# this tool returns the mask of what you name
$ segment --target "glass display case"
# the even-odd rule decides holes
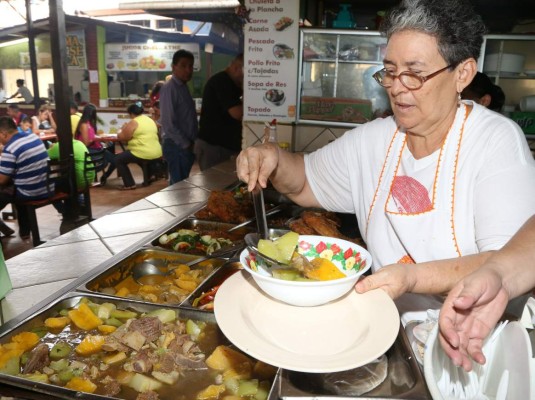
[[[384,89],[375,82],[372,75],[384,66],[382,62],[386,46],[386,38],[374,31],[304,29],[300,31],[299,95],[297,117],[299,123],[308,123],[349,127],[366,122],[383,113],[389,109],[388,97]]]

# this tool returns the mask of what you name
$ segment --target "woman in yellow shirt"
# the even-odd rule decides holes
[[[162,155],[162,151],[158,136],[158,129],[156,123],[147,115],[143,115],[143,107],[141,102],[136,102],[128,107],[127,111],[132,119],[124,125],[118,135],[118,139],[123,142],[127,142],[128,149],[116,155],[115,159],[117,170],[123,180],[123,185],[122,190],[131,190],[137,187],[128,166],[129,163],[135,163],[139,164],[144,161],[159,159]]]

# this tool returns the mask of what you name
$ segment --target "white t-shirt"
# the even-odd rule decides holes
[[[509,119],[469,101],[474,106],[464,126],[459,153],[455,184],[454,219],[461,255],[465,255],[500,248],[535,211],[535,164],[523,133],[516,123]],[[396,127],[393,117],[371,121],[348,132],[339,139],[315,152],[305,156],[305,165],[307,178],[318,201],[327,210],[356,214],[361,232],[374,259],[374,269],[397,262],[387,251],[389,244],[395,242],[406,243],[411,241],[412,237],[401,237],[392,229],[385,229],[384,238],[380,247],[368,242],[367,227],[368,216],[381,175],[384,171],[385,161]],[[419,181],[429,192],[433,184],[437,153],[416,161],[406,147],[403,154],[400,172]],[[384,210],[384,203],[375,205],[376,210]],[[431,259],[414,259],[415,262],[425,262]]]
[[[477,253],[501,248],[529,217],[535,214],[535,164],[524,135],[518,125],[511,120],[472,102],[473,107],[456,142],[447,138],[445,147],[454,160],[441,169],[439,190],[434,189],[439,151],[416,161],[406,147],[399,146],[400,139],[393,140],[396,126],[393,118],[379,119],[360,126],[346,133],[339,139],[315,152],[305,156],[305,168],[308,181],[318,201],[326,210],[356,214],[360,230],[373,258],[373,270],[402,261],[400,250],[406,250],[406,254],[416,263]],[[425,320],[425,310],[440,308],[442,300],[441,296],[428,296],[408,293],[395,300],[404,325],[411,319]],[[429,216],[421,226],[418,219],[426,213],[413,212],[436,203],[435,195],[451,214],[436,212],[438,223]],[[392,211],[409,209],[414,214],[391,217]],[[416,198],[404,197],[404,191],[417,192]],[[398,193],[393,189],[398,178],[403,180]],[[399,221],[414,221],[400,228]],[[385,178],[388,170],[392,171],[390,180]],[[404,150],[392,151],[396,144]],[[395,138],[404,138],[405,133],[401,132]],[[452,255],[452,241],[456,245]]]

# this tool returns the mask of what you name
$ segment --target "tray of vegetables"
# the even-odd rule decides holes
[[[185,254],[153,248],[141,248],[93,278],[78,287],[79,290],[121,298],[125,298],[135,301],[177,305],[182,303],[195,289],[217,269],[226,262],[226,258],[214,258],[203,261],[190,267],[184,264],[200,257],[195,255]],[[139,281],[134,280],[134,269],[142,263],[148,263],[158,266],[163,275],[150,275]]]
[[[31,393],[38,393],[39,398],[72,399],[96,399],[113,398],[131,400],[165,399],[204,400],[228,397],[247,400],[264,400],[268,398],[277,369],[264,363],[257,361],[235,349],[219,330],[212,314],[200,312],[196,310],[164,307],[156,305],[111,300],[102,296],[89,296],[79,293],[69,293],[44,309],[0,335],[0,385],[25,390]]]
[[[194,219],[186,219],[156,239],[151,242],[152,246],[187,254],[203,255],[210,254],[215,251],[232,245],[236,242],[242,240],[245,234],[251,232],[253,228],[247,227],[238,228],[234,230],[235,224],[205,221]]]

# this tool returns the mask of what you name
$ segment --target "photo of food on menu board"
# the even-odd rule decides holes
[[[273,45],[273,55],[278,59],[293,59],[294,57],[294,52],[292,48],[285,44],[280,43]]]
[[[274,25],[274,26],[277,31],[282,31],[292,25],[293,21],[293,19],[288,17],[281,17]]]
[[[267,91],[266,92],[264,96],[264,101],[268,104],[278,106],[282,105],[285,101],[285,92],[279,89],[271,89]]]

